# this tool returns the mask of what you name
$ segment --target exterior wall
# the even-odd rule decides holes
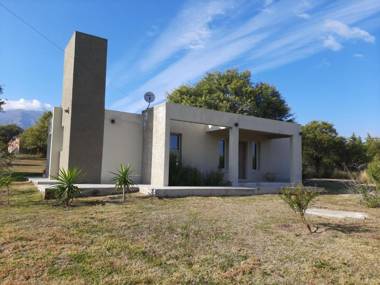
[[[152,141],[152,149],[151,172],[151,184],[155,186],[168,186],[169,170],[169,149],[170,127],[170,121],[168,118],[166,103],[158,106],[154,107],[153,112],[153,118]]]
[[[142,115],[106,110],[105,114],[104,127],[103,155],[102,160],[102,166],[101,183],[111,183],[113,175],[111,172],[116,172],[119,168],[121,164],[130,164],[133,172],[132,176],[135,183],[141,183],[142,156],[143,142],[143,124]],[[110,122],[114,119],[114,123]]]
[[[62,107],[63,111],[63,143],[60,164],[60,168],[76,167],[81,169],[83,173],[80,182],[84,182],[99,183],[101,178],[104,119],[105,80],[106,72],[107,40],[81,33],[75,32],[65,50],[64,74]]]
[[[143,184],[150,184],[151,182],[151,177],[152,157],[152,153],[153,131],[153,108],[151,108],[143,112],[142,116],[143,122],[143,142],[142,165],[142,179],[141,179]]]
[[[218,169],[218,141],[221,135],[214,135],[208,132],[208,126],[206,125],[175,121],[170,121],[170,133],[180,133],[182,136],[182,163],[185,165],[191,166],[196,168],[203,172],[214,171]]]
[[[59,164],[60,160],[60,155],[62,148],[63,133],[62,122],[62,108],[54,107],[53,111],[53,115],[51,120],[50,131],[50,146],[48,156],[49,154],[49,163],[48,174],[50,179],[58,175],[59,170],[60,166]]]
[[[290,140],[289,138],[284,138],[280,139],[274,139],[268,140],[261,142],[261,155],[260,160],[261,164],[259,170],[257,174],[260,181],[265,181],[265,174],[270,173],[274,175],[275,181],[288,182],[290,181],[290,164],[291,158],[289,150]]]

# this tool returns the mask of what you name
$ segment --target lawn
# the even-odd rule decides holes
[[[20,183],[15,186],[10,207],[0,205],[0,284],[127,284],[144,283],[177,284],[189,283],[194,284],[264,283],[311,284],[380,284],[380,209],[367,209],[360,205],[355,195],[323,195],[316,200],[316,206],[325,208],[364,211],[371,217],[366,221],[340,220],[312,217],[308,219],[320,227],[319,233],[310,235],[283,201],[274,195],[255,196],[251,197],[165,199],[145,198],[133,193],[125,205],[118,203],[119,197],[83,198],[76,201],[74,207],[68,210],[54,205],[52,201],[42,201],[39,193],[29,183]]]

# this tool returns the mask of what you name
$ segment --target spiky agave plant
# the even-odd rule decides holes
[[[128,191],[133,184],[133,181],[131,177],[132,173],[132,169],[130,165],[127,165],[121,164],[120,167],[117,172],[112,172],[113,176],[114,174],[113,180],[115,184],[115,188],[118,190],[122,190],[123,196],[123,204],[125,201],[126,196],[125,195],[127,189]]]
[[[294,212],[300,216],[302,223],[306,226],[310,233],[317,232],[318,228],[313,231],[311,225],[307,221],[305,217],[305,213],[313,199],[317,197],[321,193],[315,189],[311,187],[306,187],[299,185],[293,188],[286,188],[282,189],[280,193],[280,197],[287,203]]]
[[[66,170],[60,168],[58,176],[54,178],[58,181],[57,184],[52,187],[56,192],[56,197],[64,206],[69,207],[74,199],[80,192],[80,190],[75,184],[77,180],[81,175],[81,171],[76,168],[70,168]]]

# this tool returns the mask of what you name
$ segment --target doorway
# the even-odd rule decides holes
[[[241,179],[246,179],[246,168],[247,146],[247,142],[239,142],[239,173],[238,178]]]

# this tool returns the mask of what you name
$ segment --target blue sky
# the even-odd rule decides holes
[[[75,30],[100,36],[108,39],[108,54],[106,104],[107,109],[139,111],[147,106],[142,99],[145,92],[151,90],[161,102],[168,92],[181,84],[195,82],[206,72],[234,68],[251,70],[253,82],[265,81],[276,86],[288,102],[298,122],[303,124],[313,120],[325,120],[334,124],[340,134],[347,136],[352,134],[380,136],[380,0],[344,0],[340,1],[322,0],[277,0],[214,0],[192,1],[144,1],[34,0],[0,0],[2,4],[46,36],[46,40],[0,6],[0,82],[4,87],[9,108],[44,109],[60,104],[62,84],[63,62],[63,52],[48,40],[63,48]]]

